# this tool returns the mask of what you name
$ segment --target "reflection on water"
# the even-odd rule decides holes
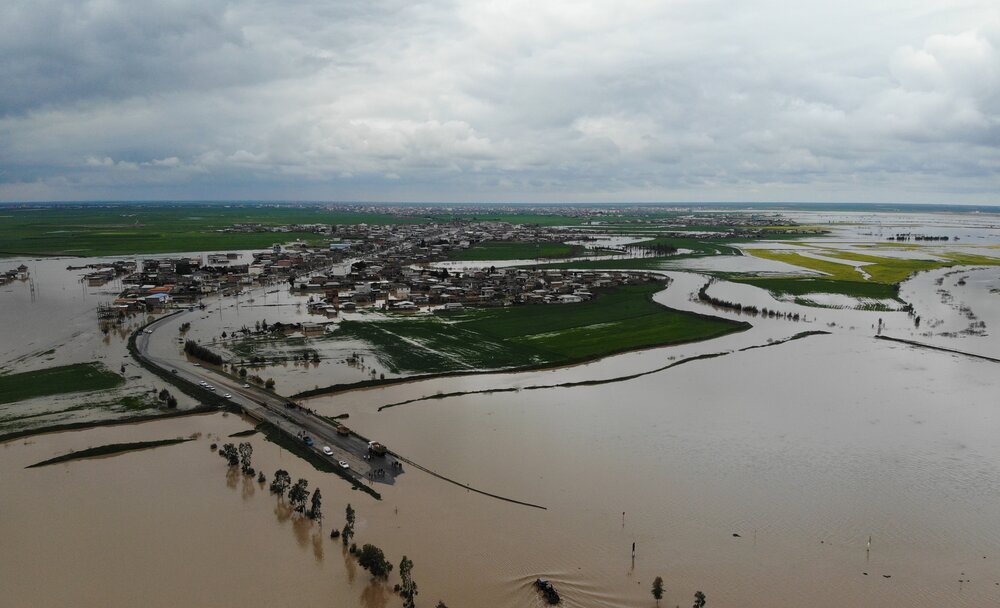
[[[360,604],[365,608],[384,608],[389,605],[389,601],[393,594],[386,584],[381,582],[372,581],[362,592],[360,598]]]

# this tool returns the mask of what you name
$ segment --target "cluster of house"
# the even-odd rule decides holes
[[[352,311],[359,307],[372,306],[397,311],[414,310],[423,307],[435,307],[441,311],[460,310],[466,305],[487,306],[506,306],[524,304],[577,303],[592,299],[596,290],[622,285],[643,283],[657,280],[655,276],[645,273],[559,270],[555,269],[492,268],[462,273],[455,273],[426,267],[391,265],[383,266],[359,262],[352,265],[350,272],[344,276],[316,274],[309,281],[295,284],[293,288],[300,292],[317,292],[308,305],[310,311],[332,317],[340,311]]]
[[[220,232],[249,233],[265,232],[280,233],[303,232],[326,233],[329,231],[329,224],[299,224],[277,225],[266,225],[258,223],[238,223],[221,229]]]
[[[86,266],[86,268],[93,270],[84,276],[83,280],[87,282],[89,286],[101,286],[123,275],[134,273],[138,264],[134,261],[115,261],[108,263],[99,263]]]
[[[122,277],[123,290],[111,305],[120,310],[147,311],[194,304],[207,293],[233,294],[253,285],[288,283],[299,293],[316,293],[308,305],[313,312],[329,316],[368,305],[402,310],[413,310],[424,306],[451,310],[470,304],[492,306],[538,303],[577,303],[592,297],[592,290],[627,283],[646,281],[652,278],[631,273],[577,272],[558,270],[487,269],[459,274],[429,267],[432,262],[448,259],[454,252],[485,241],[560,242],[581,236],[566,229],[488,221],[381,225],[328,225],[318,224],[285,226],[287,232],[300,232],[307,228],[330,239],[325,247],[311,247],[301,241],[273,246],[268,250],[247,255],[220,253],[205,257],[148,259]],[[92,274],[97,282],[121,269],[101,269]],[[330,271],[346,259],[358,260],[347,269]],[[261,227],[254,224],[239,224],[233,230],[255,230]]]
[[[343,259],[343,252],[334,250],[310,250],[300,243],[287,248],[275,244],[270,250],[252,254],[252,260],[243,258],[237,253],[210,254],[205,261],[200,257],[146,259],[141,262],[141,268],[132,267],[134,271],[121,278],[123,289],[113,303],[113,308],[130,311],[158,311],[173,305],[193,305],[204,295],[216,293],[234,294],[248,287],[289,281],[293,277],[327,267]]]
[[[29,269],[26,265],[22,264],[15,268],[0,273],[0,285],[6,284],[15,280],[26,280],[30,277]]]

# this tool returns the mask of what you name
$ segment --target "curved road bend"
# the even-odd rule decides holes
[[[178,334],[170,332],[165,328],[199,311],[197,309],[161,318],[148,325],[136,338],[136,347],[142,358],[169,373],[176,369],[175,377],[200,387],[201,380],[215,387],[217,394],[232,394],[231,401],[239,405],[252,417],[268,422],[295,439],[303,433],[313,438],[314,444],[311,449],[337,466],[338,461],[346,461],[350,467],[349,472],[360,481],[369,480],[368,474],[378,469],[384,470],[384,474],[370,480],[381,483],[393,484],[396,475],[403,472],[402,468],[393,467],[391,463],[398,460],[392,456],[367,458],[368,446],[366,441],[354,435],[344,436],[337,433],[333,424],[300,408],[289,408],[285,405],[288,401],[251,385],[248,389],[243,384],[206,367],[197,366],[185,357],[174,342]],[[322,446],[329,446],[334,453],[329,456],[323,453]],[[166,342],[160,336],[169,336]],[[154,335],[158,340],[153,343]]]
[[[178,334],[171,331],[171,327],[178,328],[184,318],[203,311],[195,309],[160,318],[146,326],[146,330],[136,336],[137,351],[142,358],[169,373],[176,369],[175,376],[194,385],[204,381],[217,388],[216,393],[232,395],[231,401],[241,406],[249,415],[272,424],[295,439],[304,433],[314,439],[313,451],[322,457],[330,459],[333,465],[342,460],[349,464],[349,473],[361,482],[393,484],[396,476],[403,473],[405,463],[444,481],[485,496],[519,505],[545,510],[547,507],[494,494],[444,476],[393,452],[383,457],[368,458],[368,443],[356,435],[343,436],[336,433],[336,426],[324,419],[300,408],[289,408],[285,406],[288,400],[252,386],[248,388],[242,383],[189,361],[181,352],[175,341]],[[329,446],[334,453],[328,456],[322,452],[322,446]],[[380,476],[369,478],[369,474],[379,469],[385,472]],[[392,462],[399,462],[399,467],[393,467]],[[153,336],[159,338],[154,344]]]

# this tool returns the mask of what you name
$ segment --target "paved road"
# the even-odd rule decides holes
[[[334,424],[302,408],[290,408],[286,406],[288,400],[274,395],[252,385],[248,387],[210,367],[205,367],[188,360],[177,343],[179,325],[201,310],[191,311],[186,311],[156,320],[136,337],[136,346],[141,357],[154,365],[199,388],[202,380],[215,387],[217,394],[231,394],[233,402],[241,406],[249,415],[272,424],[293,438],[309,435],[314,441],[313,450],[319,455],[330,460],[336,466],[340,460],[349,464],[349,472],[361,482],[393,484],[396,476],[404,471],[402,464],[392,454],[382,457],[368,457],[368,443],[356,435],[343,436],[337,433]],[[334,454],[328,456],[321,450],[325,446],[330,447]],[[393,462],[399,462],[399,466],[393,466]]]

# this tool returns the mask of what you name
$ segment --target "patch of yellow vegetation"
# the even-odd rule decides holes
[[[812,258],[793,251],[765,249],[744,249],[746,253],[762,258],[785,263],[826,274],[832,279],[857,282],[872,282],[888,284],[900,283],[916,272],[959,265],[1000,265],[1000,258],[959,252],[934,252],[934,255],[946,260],[912,259],[905,259],[870,255],[853,251],[844,251],[825,247],[820,250],[823,256],[864,263],[863,270],[871,277],[867,280],[862,274],[849,265]]]

